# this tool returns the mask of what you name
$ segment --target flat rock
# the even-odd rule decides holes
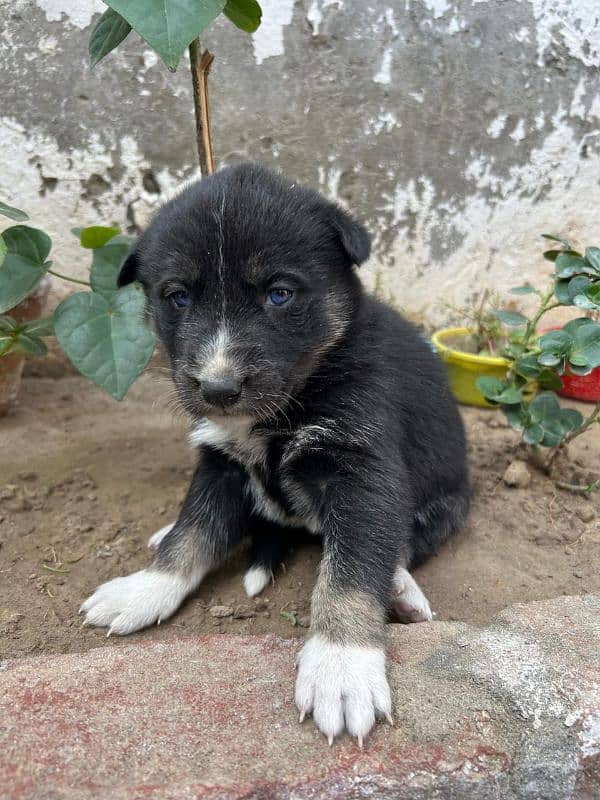
[[[394,698],[395,727],[379,723],[361,751],[349,737],[339,739],[330,750],[310,719],[300,726],[292,698],[295,659],[300,640],[219,635],[129,645],[125,640],[87,653],[0,662],[0,796],[1,800],[78,799],[252,800],[392,798],[396,800],[499,800],[592,800],[600,797],[600,597],[568,597],[509,608],[484,629],[448,622],[388,626],[389,676]]]

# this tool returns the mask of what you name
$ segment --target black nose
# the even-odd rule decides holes
[[[203,398],[209,403],[213,405],[230,406],[237,402],[241,394],[242,386],[242,382],[237,379],[229,377],[201,381],[201,390]]]

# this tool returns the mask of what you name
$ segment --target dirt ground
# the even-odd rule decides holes
[[[118,404],[82,378],[29,378],[23,384],[20,403],[0,424],[0,657],[85,650],[102,645],[117,646],[123,641],[82,625],[77,608],[100,582],[144,567],[151,558],[146,546],[148,536],[174,518],[191,472],[193,454],[187,446],[185,421],[176,418],[164,399],[169,388],[163,378],[148,374],[135,385],[126,401]],[[540,472],[532,471],[532,482],[526,489],[507,488],[501,477],[515,455],[516,434],[505,426],[501,412],[464,408],[475,498],[468,528],[415,573],[438,619],[483,623],[506,605],[566,594],[600,593],[600,492],[590,499],[559,489]],[[245,563],[243,550],[209,579],[170,622],[134,635],[126,641],[218,632],[257,633],[273,632],[285,636],[304,635],[319,553],[317,546],[294,552],[261,598],[249,600],[240,585]],[[574,481],[600,475],[600,436],[595,431],[572,445]],[[215,605],[231,607],[231,616],[213,617]]]

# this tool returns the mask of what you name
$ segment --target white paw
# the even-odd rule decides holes
[[[253,597],[262,592],[272,579],[272,573],[262,566],[252,566],[245,574],[243,580],[244,589],[249,597]]]
[[[195,588],[195,584],[176,575],[151,569],[139,571],[124,577],[119,577],[101,585],[81,606],[80,611],[85,613],[85,624],[101,627],[109,627],[108,635],[114,634],[125,635],[166,619],[175,612],[189,592]]]
[[[432,613],[427,599],[417,583],[406,569],[398,567],[393,578],[391,600],[392,607],[399,619],[404,622],[411,623],[432,621]]]
[[[385,672],[385,654],[382,649],[345,645],[330,642],[321,636],[315,635],[308,639],[299,654],[295,696],[295,701],[300,713],[300,722],[311,711],[316,725],[330,742],[345,729],[358,738],[359,747],[379,716],[385,717],[391,722],[391,695]]]
[[[171,531],[175,524],[175,521],[165,526],[154,533],[149,539],[147,544],[148,548],[157,549],[160,543],[170,531]]]

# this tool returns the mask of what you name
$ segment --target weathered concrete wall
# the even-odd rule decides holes
[[[358,212],[375,236],[375,253],[365,273],[370,285],[378,274],[403,308],[434,318],[444,315],[443,302],[463,303],[484,285],[501,289],[547,269],[540,257],[540,232],[565,232],[585,244],[596,238],[600,201],[600,16],[595,0],[262,0],[265,23],[251,38],[223,19],[206,32],[205,43],[218,55],[211,81],[215,145],[220,164],[239,158],[258,158],[318,187]],[[0,48],[0,196],[29,210],[35,223],[45,226],[55,238],[54,258],[60,268],[81,273],[86,264],[68,230],[74,225],[116,222],[135,232],[158,202],[194,171],[192,102],[186,62],[175,75],[168,72],[135,33],[92,72],[88,67],[87,42],[94,15],[105,7],[96,0],[2,0]]]

